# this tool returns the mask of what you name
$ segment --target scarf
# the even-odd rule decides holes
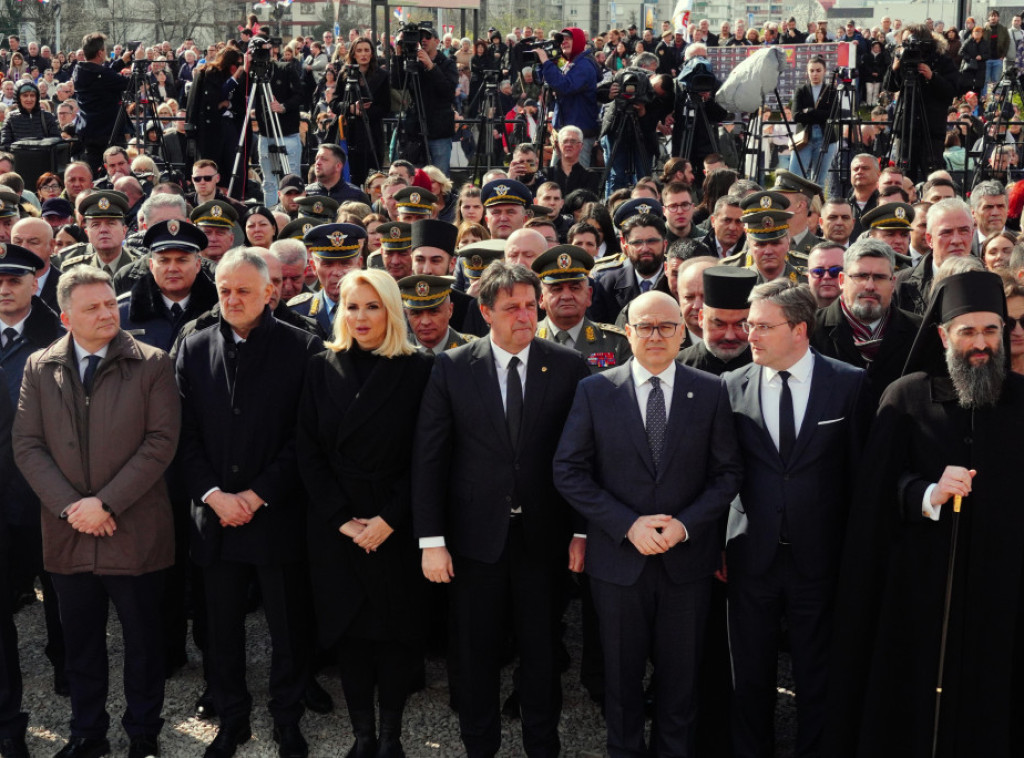
[[[888,309],[886,313],[878,322],[873,329],[853,315],[841,298],[840,303],[843,314],[852,331],[854,344],[866,363],[871,363],[876,357],[886,332],[887,326],[890,320],[892,308]]]

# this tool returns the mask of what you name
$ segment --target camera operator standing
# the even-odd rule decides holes
[[[118,116],[125,79],[105,65],[106,57],[106,36],[98,31],[84,36],[82,43],[82,53],[85,59],[76,66],[72,76],[77,100],[80,106],[79,121],[76,134],[83,147],[83,159],[88,162],[95,174],[102,163],[102,152],[111,145],[111,137]],[[121,135],[115,135],[119,143],[124,139]]]
[[[260,67],[259,77],[267,76],[272,96],[268,109],[277,116],[281,137],[276,139],[268,122],[265,109],[261,107],[255,108],[257,122],[259,126],[259,155],[263,178],[264,204],[269,207],[278,203],[278,177],[275,173],[270,153],[273,148],[283,148],[288,160],[288,171],[281,171],[281,175],[292,173],[301,175],[302,142],[299,135],[300,117],[303,96],[301,79],[295,67],[289,62],[279,60],[280,38],[272,41],[258,34],[250,43],[254,71]],[[256,64],[260,56],[273,54],[273,60],[266,59],[263,69]]]
[[[598,108],[596,88],[602,77],[601,67],[594,59],[591,50],[587,48],[587,38],[583,30],[575,27],[562,29],[561,52],[568,62],[564,69],[560,68],[543,47],[535,48],[535,54],[541,65],[542,80],[549,86],[555,97],[553,125],[556,131],[567,125],[577,126],[583,132],[583,148],[580,155],[580,164],[586,168],[590,167],[594,144],[599,131]]]
[[[608,103],[602,115],[601,142],[608,168],[604,190],[606,197],[621,187],[632,187],[643,177],[651,174],[658,149],[657,123],[669,112],[662,101],[656,102],[649,71],[632,67],[619,71],[611,82],[598,88],[598,100]]]
[[[947,124],[946,119],[947,111],[956,93],[957,71],[953,60],[945,55],[946,41],[922,24],[911,25],[906,31],[902,46],[897,50],[885,88],[890,92],[899,92],[903,105],[898,110],[899,119],[894,123],[893,135],[911,135],[912,139],[899,141],[895,146],[898,166],[905,167],[905,173],[915,182],[924,180],[930,171],[944,167],[942,156]],[[905,123],[910,105],[906,100],[913,88],[919,95],[920,112],[913,123]]]
[[[390,93],[388,71],[379,66],[372,41],[365,37],[360,37],[350,46],[345,67],[341,70],[335,92],[335,98],[330,105],[331,111],[343,118],[344,133],[348,148],[351,181],[361,187],[370,171],[382,167],[384,142],[383,119],[390,111]],[[347,102],[351,103],[346,113],[344,107]]]
[[[407,25],[401,32],[401,40],[396,52],[397,62],[392,71],[392,86],[396,88],[409,87],[415,73],[418,81],[420,102],[416,103],[417,93],[410,90],[409,95],[411,102],[400,120],[398,143],[402,157],[421,166],[428,163],[440,169],[445,175],[449,175],[452,140],[455,131],[454,102],[459,76],[456,61],[438,52],[440,41],[437,31],[430,25]],[[418,119],[417,108],[422,110],[425,131],[423,135]],[[429,161],[421,147],[424,136],[429,150]]]
[[[702,43],[693,43],[687,48],[680,72],[674,81],[662,74],[654,79],[654,91],[656,95],[672,93],[669,104],[672,115],[672,155],[689,159],[693,170],[695,186],[701,186],[704,178],[704,158],[710,154],[722,152],[718,143],[717,132],[718,124],[729,117],[729,113],[715,101],[715,96],[720,84],[714,74],[707,56],[707,47]]]

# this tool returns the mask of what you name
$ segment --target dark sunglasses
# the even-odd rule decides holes
[[[1018,323],[1024,329],[1024,316],[1017,318],[1007,316],[1006,321],[1006,325],[1007,331],[1012,332],[1016,327]]]
[[[817,267],[807,270],[814,278],[824,278],[827,272],[829,277],[835,279],[843,270],[843,266],[833,266],[829,267]]]
[[[192,177],[192,182],[202,182],[211,181],[214,179],[215,175],[197,175]]]

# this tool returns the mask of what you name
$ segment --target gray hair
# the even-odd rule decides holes
[[[152,195],[142,203],[138,215],[141,221],[145,221],[151,212],[159,208],[170,209],[176,211],[183,218],[188,218],[187,206],[183,196],[166,193],[161,193]]]
[[[567,137],[574,136],[581,141],[583,140],[583,133],[580,128],[572,125],[562,126],[557,133],[558,141],[560,142]]]
[[[994,180],[989,180],[978,183],[972,190],[970,197],[970,207],[972,211],[979,207],[983,197],[1007,196],[1007,191],[1003,184]]]
[[[749,194],[756,192],[763,191],[764,188],[755,181],[747,179],[739,179],[730,186],[729,190],[729,194],[738,196],[742,198]]]
[[[109,274],[98,268],[87,265],[81,265],[72,268],[61,275],[57,285],[57,295],[58,303],[62,312],[67,312],[70,300],[73,290],[80,286],[95,284],[105,284],[113,290],[112,278]]]
[[[261,253],[265,248],[240,246],[230,249],[219,261],[216,268],[217,279],[223,274],[247,264],[258,271],[265,284],[270,284],[269,268]]]
[[[891,272],[895,270],[895,253],[889,245],[877,239],[866,237],[861,237],[846,250],[843,257],[844,269],[847,269],[862,258],[876,258],[886,260],[889,264]]]
[[[944,279],[952,276],[975,271],[986,271],[985,265],[979,257],[972,255],[966,255],[962,256],[954,256],[946,259],[941,265],[933,278],[932,287],[933,293],[937,284]]]
[[[802,323],[806,324],[808,338],[813,331],[815,323],[814,319],[817,308],[815,299],[808,286],[804,284],[798,284],[787,279],[777,279],[754,287],[748,299],[750,303],[765,301],[780,307],[788,323],[793,326]]]
[[[967,203],[961,199],[955,197],[953,198],[946,198],[934,204],[928,209],[927,216],[927,229],[928,233],[932,233],[934,226],[937,222],[938,218],[949,213],[960,212],[971,216],[971,210]]]
[[[657,66],[659,62],[657,56],[653,53],[644,51],[646,52],[638,54],[633,61],[633,65],[640,68],[646,68],[653,65]]]
[[[537,274],[522,264],[512,264],[502,260],[496,260],[487,267],[481,277],[477,294],[480,304],[490,308],[494,307],[498,294],[503,292],[511,295],[516,285],[527,284],[533,287],[536,296],[539,300],[541,292],[540,281]]]
[[[270,252],[275,255],[283,265],[296,266],[305,266],[308,261],[308,255],[307,250],[302,241],[288,238],[275,241],[269,247]]]
[[[687,46],[684,53],[684,60],[687,61],[694,57],[707,57],[708,53],[706,44],[699,42],[694,42]]]
[[[742,199],[739,195],[728,194],[720,197],[716,201],[713,210],[713,215],[717,217],[722,210],[727,207],[735,207],[740,208]]]

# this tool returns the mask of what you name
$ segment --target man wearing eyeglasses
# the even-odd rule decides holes
[[[628,218],[620,227],[626,259],[619,264],[605,268],[595,275],[593,302],[587,315],[596,322],[615,323],[620,311],[629,303],[643,293],[656,289],[668,292],[667,282],[663,282],[665,270],[665,259],[667,247],[665,223],[660,217],[651,213],[641,213]]]
[[[861,392],[865,372],[812,351],[809,341],[815,325],[815,302],[808,288],[784,279],[761,284],[752,290],[746,328],[754,363],[725,376],[744,463],[744,476],[739,500],[730,511],[726,545],[729,574],[729,632],[734,678],[732,731],[735,756],[765,756],[764,746],[773,744],[779,626],[784,608],[790,636],[800,724],[795,754],[819,755],[824,722],[832,605],[848,509],[855,454],[859,451]]]
[[[680,182],[671,182],[663,188],[661,201],[665,214],[669,243],[681,238],[699,238],[700,234],[692,223],[692,219],[695,207],[693,200],[694,193],[691,185]]]
[[[838,276],[841,298],[816,313],[816,326],[810,343],[822,354],[867,370],[866,380],[871,399],[877,402],[885,388],[900,376],[920,324],[920,317],[895,307],[892,302],[894,287],[894,257],[891,248],[879,239],[862,238],[849,247],[842,259],[843,269]],[[813,290],[813,268],[810,272]]]
[[[843,247],[827,241],[818,244],[809,252],[807,273],[809,287],[819,309],[826,308],[838,298],[840,293],[839,279],[843,268]]]
[[[650,292],[639,296],[631,305],[626,331],[634,357],[627,363],[581,381],[554,459],[555,483],[561,493],[586,520],[587,543],[584,567],[588,575],[598,615],[606,670],[605,709],[609,755],[646,755],[643,683],[648,660],[655,661],[655,722],[650,753],[660,755],[694,755],[697,702],[695,692],[714,571],[721,565],[720,523],[739,486],[742,466],[725,389],[717,379],[676,362],[684,332],[679,305],[666,293]]]

